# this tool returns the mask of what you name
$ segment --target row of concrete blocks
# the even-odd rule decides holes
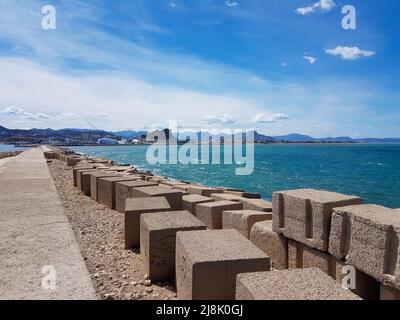
[[[13,157],[18,155],[23,151],[13,151],[11,152],[0,152],[0,159],[11,157]]]
[[[368,299],[377,299],[400,298],[400,253],[398,245],[400,218],[400,211],[379,206],[362,204],[362,199],[355,196],[349,196],[336,193],[309,189],[301,189],[273,193],[273,231],[280,235],[282,246],[286,252],[286,267],[293,268],[316,266],[341,282],[342,276],[338,275],[344,266],[354,266],[356,274],[357,289],[353,290],[362,297]]]
[[[160,183],[165,181],[147,177],[147,181],[140,181],[138,177],[103,177],[105,173],[92,168],[85,171],[77,170],[77,186],[81,177],[81,185],[85,185],[84,181],[86,176],[94,177],[98,185],[99,199],[103,198],[103,194],[108,195],[114,190],[125,190],[121,198],[125,198],[126,203],[125,222],[125,244],[127,248],[138,247],[139,242],[142,242],[142,252],[148,272],[153,280],[168,280],[175,272],[174,259],[171,258],[175,243],[173,234],[165,237],[163,233],[182,231],[204,229],[207,225],[211,228],[217,229],[221,227],[238,229],[242,233],[241,237],[249,237],[251,228],[256,221],[265,219],[265,213],[243,210],[243,203],[236,199],[225,200],[224,194],[219,193],[210,193],[211,199],[198,194],[183,196],[182,205],[191,209],[193,214],[199,215],[196,223],[190,226],[184,223],[190,220],[187,211],[175,212],[170,210],[179,208],[179,202],[175,199],[182,197],[182,193],[177,193],[166,186],[141,186],[142,183]],[[226,298],[231,299],[235,292],[235,275],[240,273],[239,271],[228,280],[230,290],[215,296],[201,294],[202,289],[196,289],[198,285],[188,289],[186,280],[183,281],[183,289],[178,291],[179,297],[184,299],[195,298]],[[141,214],[154,211],[165,211],[162,215],[158,212],[158,218],[145,222],[140,223]],[[263,253],[268,261],[268,267],[243,270],[247,272],[269,270],[270,258]],[[98,201],[111,206],[112,197],[108,196],[108,201]],[[212,280],[211,283],[215,283],[218,288],[223,288],[227,285],[219,283]],[[166,196],[176,193],[173,197],[168,199],[160,196]],[[173,213],[168,220],[165,212]],[[165,254],[170,258],[167,264],[168,257],[156,258]],[[210,291],[215,292],[216,287],[211,287]],[[248,245],[253,244],[244,238]],[[176,187],[179,183],[171,182]],[[203,187],[195,187],[196,191]],[[140,197],[153,197],[151,199]],[[179,288],[177,275],[177,288]],[[263,212],[269,209],[263,208]],[[142,219],[147,218],[144,214]],[[204,224],[199,227],[198,223]],[[124,179],[135,179],[130,181]],[[128,199],[133,196],[137,198]],[[179,219],[174,219],[174,215]],[[169,242],[172,238],[173,242]]]

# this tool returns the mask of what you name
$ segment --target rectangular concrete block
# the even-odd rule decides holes
[[[70,166],[74,166],[78,164],[81,160],[80,158],[76,157],[67,157],[67,165]]]
[[[107,170],[107,171],[120,172],[121,172],[131,169],[131,166],[127,165],[121,166],[123,165],[118,165],[120,166],[112,166],[108,169]]]
[[[383,283],[389,283],[400,290],[400,261],[399,257],[400,217],[399,213],[395,210],[375,205],[364,205],[362,206],[354,206],[348,209],[350,216],[351,225],[350,230],[350,237],[349,252],[347,256],[347,263],[368,274]]]
[[[224,230],[212,230],[200,231],[178,232],[176,242],[176,282],[178,298],[182,300],[231,300],[235,298],[236,280],[236,276],[241,273],[248,272],[265,271],[270,270],[270,261],[266,254],[258,248],[250,241],[243,236],[236,230],[228,229]]]
[[[118,177],[110,177],[100,178],[98,179],[97,192],[98,201],[99,203],[104,205],[111,209],[115,209],[115,187],[117,182],[130,181],[136,180],[136,178],[132,178],[129,176],[120,176]]]
[[[227,201],[242,202],[243,204],[243,200],[245,200],[246,199],[242,197],[237,195],[226,193],[212,193],[210,197],[217,201]]]
[[[325,252],[320,251],[306,246],[301,243],[292,240],[288,240],[288,269],[301,268],[309,268],[311,267],[318,268],[330,276],[332,273],[331,256]]]
[[[250,237],[250,233],[251,229],[255,223],[268,220],[272,220],[272,213],[267,213],[258,211],[248,210],[229,210],[223,211],[222,218],[222,229],[235,229],[241,233],[244,236],[249,239]]]
[[[196,205],[196,216],[207,225],[207,228],[212,229],[222,229],[222,212],[226,210],[243,210],[243,204],[238,202],[228,201],[216,201],[214,202],[202,203]]]
[[[380,300],[400,300],[400,291],[392,288],[390,287],[385,286],[381,284],[380,287]]]
[[[195,195],[189,195],[183,196],[182,201],[183,210],[186,210],[190,212],[195,216],[196,216],[196,205],[199,204],[203,203],[214,202],[215,200],[211,198],[199,195],[193,194]]]
[[[144,260],[145,271],[149,276],[152,281],[167,281],[173,279],[175,276],[176,235],[178,231],[183,232],[198,230],[205,230],[206,226],[189,212],[185,210],[184,211],[149,213],[141,214],[140,230],[141,254]]]
[[[132,189],[132,197],[165,197],[174,211],[178,210],[182,210],[182,193],[180,190],[176,190],[171,188],[156,186],[151,186],[149,187],[140,187]]]
[[[137,180],[121,182],[117,182],[116,184],[115,191],[115,209],[121,213],[125,212],[125,209],[126,199],[131,198],[132,198],[132,190],[137,187],[153,186],[157,186],[157,182],[144,181],[139,178],[141,177],[135,176]]]
[[[211,197],[211,194],[216,193],[223,193],[223,189],[217,188],[206,187],[193,185],[190,185],[188,189],[188,192],[191,194],[196,194],[208,197]]]
[[[98,180],[101,178],[111,177],[115,177],[119,176],[117,174],[101,170],[99,171],[92,171],[90,177],[90,181],[91,187],[90,185],[91,194],[91,198],[96,201],[98,201]]]
[[[282,235],[277,233],[272,230],[272,221],[268,221],[259,222],[255,223],[251,229],[250,236],[250,240],[267,255],[270,259],[272,268],[277,269],[287,269],[288,267],[287,257],[288,255],[287,251],[288,249],[287,239]]]
[[[272,212],[272,203],[268,201],[260,199],[246,199],[246,198],[242,201],[245,210],[252,210],[266,212]]]
[[[89,196],[91,195],[91,175],[92,171],[86,171],[88,172],[83,172],[82,175],[81,187],[84,195]]]
[[[88,172],[92,172],[98,170],[96,169],[80,169],[76,171],[77,179],[77,186],[78,190],[82,191],[83,189],[83,185],[82,181],[83,173]]]
[[[76,188],[77,186],[77,171],[80,170],[87,170],[94,169],[94,166],[92,165],[86,165],[84,166],[77,166],[74,168],[73,169],[73,184]]]
[[[281,233],[286,237],[322,251],[328,251],[329,235],[331,223],[332,212],[334,208],[342,207],[350,205],[357,205],[362,203],[362,199],[356,196],[350,196],[337,193],[311,189],[298,189],[278,192],[273,192],[273,231]]]
[[[261,197],[260,193],[249,192],[241,191],[228,190],[224,190],[224,193],[233,194],[244,198],[251,199],[261,199]]]
[[[304,269],[279,270],[268,272],[246,273],[238,275],[236,289],[236,299],[239,300],[360,300],[360,298],[349,290],[344,289],[330,277],[317,268],[308,268]]]
[[[148,197],[144,198],[130,198],[126,199],[125,220],[124,218],[125,226],[125,249],[136,248],[140,248],[140,216],[144,213],[160,212],[171,211],[171,208],[167,200],[163,197],[153,197],[151,198]]]

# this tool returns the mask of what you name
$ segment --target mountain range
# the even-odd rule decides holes
[[[95,136],[121,138],[125,139],[140,138],[148,132],[143,130],[135,131],[131,130],[117,131],[112,132],[110,131],[87,129],[68,128],[56,130],[48,128],[46,129],[37,129],[35,128],[27,130],[19,129],[10,129],[0,126],[0,138],[22,137],[39,138],[73,138],[78,139],[84,135],[90,135]],[[277,136],[270,136],[259,133],[255,130],[254,135],[254,141],[266,143],[269,142],[294,142],[298,143],[303,142],[307,143],[314,142],[338,142],[343,143],[347,142],[352,143],[400,143],[400,138],[361,138],[355,139],[347,136],[339,137],[333,137],[317,138],[307,135],[295,133]]]

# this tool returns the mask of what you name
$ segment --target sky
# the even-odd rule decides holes
[[[396,0],[377,1],[373,0],[142,0],[41,1],[36,0],[0,0],[0,125],[10,128],[95,128],[107,130],[135,130],[165,127],[169,121],[177,121],[180,129],[254,129],[267,135],[281,135],[295,132],[319,137],[338,136],[365,137],[400,137],[400,38],[399,29],[400,3]],[[356,15],[355,29],[342,28],[343,10],[344,5],[353,5]],[[41,9],[47,4],[56,8],[55,29],[43,28],[42,23],[48,14]]]

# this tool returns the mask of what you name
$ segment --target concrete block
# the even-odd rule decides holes
[[[350,265],[347,265],[344,261],[340,261],[331,256],[332,270],[333,271],[331,275],[337,282],[346,287],[363,299],[366,300],[379,300],[380,292],[380,284],[377,280],[363,272],[357,269]]]
[[[107,170],[107,171],[122,172],[130,169],[132,168],[128,165],[124,166],[118,165],[120,166],[112,166],[108,169]]]
[[[253,199],[261,199],[261,197],[260,193],[246,192],[242,191],[224,190],[224,193],[233,194],[244,198]]]
[[[78,190],[82,191],[82,174],[85,172],[92,172],[98,170],[96,169],[80,169],[76,171],[77,181],[77,186]]]
[[[163,197],[153,197],[151,198],[148,197],[144,198],[130,198],[126,199],[125,218],[125,249],[136,248],[140,248],[140,217],[142,213],[160,212],[171,211],[171,208],[167,200]]]
[[[77,171],[80,170],[87,170],[94,169],[94,166],[92,165],[87,165],[83,166],[77,166],[73,168],[73,184],[76,188],[77,186]]]
[[[140,180],[140,177],[136,176],[134,177],[138,180],[119,182],[116,183],[115,192],[115,209],[121,213],[125,212],[125,207],[126,199],[131,198],[132,198],[132,190],[137,187],[154,186],[158,185],[156,184],[158,183],[154,182]]]
[[[243,202],[243,206],[245,210],[252,210],[266,212],[272,212],[272,203],[268,201],[260,199],[250,199],[244,198]]]
[[[317,268],[308,268],[304,269],[279,270],[268,272],[246,273],[238,275],[236,289],[236,299],[239,300],[360,300],[360,298],[349,290],[344,289],[330,277]]]
[[[207,225],[207,228],[212,229],[222,229],[222,212],[228,210],[243,210],[243,204],[238,202],[228,201],[216,201],[214,202],[202,203],[196,205],[196,216]]]
[[[132,197],[165,197],[171,206],[172,210],[182,210],[182,195],[181,191],[170,188],[157,186],[152,186],[150,187],[140,187],[132,189]]]
[[[381,284],[380,287],[380,300],[400,300],[400,291],[392,288],[390,287],[385,286]]]
[[[249,239],[250,237],[250,233],[251,229],[255,223],[268,220],[272,220],[272,213],[267,213],[258,211],[248,210],[229,210],[223,211],[222,218],[222,229],[235,229],[241,233],[244,236]]]
[[[86,171],[82,173],[81,183],[81,187],[84,195],[89,196],[91,195],[91,175],[92,171]]]
[[[178,298],[182,300],[215,300],[230,299],[235,299],[236,276],[241,273],[248,272],[265,271],[270,270],[270,261],[267,255],[237,231],[230,229],[224,230],[212,230],[200,231],[178,232],[176,242],[176,283]]]
[[[175,263],[176,241],[176,236],[177,232],[199,230],[206,230],[206,225],[192,215],[188,211],[184,211],[149,213],[142,214],[140,219],[140,232],[141,254],[144,259],[145,272],[149,275],[152,281],[167,281],[175,278]]]
[[[217,201],[227,201],[242,202],[243,204],[243,200],[245,200],[246,199],[242,197],[237,195],[226,193],[212,193],[211,196],[211,198],[215,199]]]
[[[272,221],[264,221],[255,223],[251,229],[250,235],[250,239],[253,243],[270,257],[271,261],[271,266],[276,269],[287,269],[288,265],[287,259],[288,253],[287,254],[288,248],[287,239],[282,235],[277,233],[272,230]]]
[[[190,212],[195,216],[196,216],[196,205],[199,204],[203,203],[214,202],[215,200],[211,198],[199,195],[193,194],[195,195],[189,195],[183,196],[182,201],[182,205],[184,210],[186,210]]]
[[[397,210],[387,208],[375,205],[364,205],[362,206],[354,206],[348,209],[350,216],[351,225],[350,230],[350,237],[349,252],[347,256],[347,263],[352,265],[383,283],[388,283],[400,290],[400,265],[399,252],[400,222],[400,216]]]
[[[318,268],[330,276],[332,274],[331,265],[331,256],[326,253],[306,246],[301,243],[292,240],[288,240],[288,269],[301,268],[309,268],[311,267]]]
[[[358,197],[345,195],[337,193],[311,189],[298,189],[273,193],[273,231],[281,233],[286,237],[297,241],[322,251],[328,251],[329,235],[332,212],[334,208],[360,204],[362,203],[362,199]]]
[[[223,193],[223,189],[217,188],[206,187],[193,185],[190,185],[188,190],[190,194],[196,194],[208,197],[211,197],[211,194],[216,193]]]
[[[78,164],[81,160],[80,158],[76,157],[67,157],[67,165],[70,166],[74,166]]]
[[[97,192],[98,201],[99,203],[104,205],[111,209],[115,209],[115,187],[117,182],[129,181],[136,180],[136,178],[132,178],[129,176],[121,176],[119,177],[110,177],[100,178],[98,179]]]
[[[98,201],[98,180],[101,178],[111,177],[115,177],[119,176],[117,174],[105,171],[92,171],[91,174],[90,178],[90,182],[91,186],[90,185],[91,194],[91,198],[96,201]]]

